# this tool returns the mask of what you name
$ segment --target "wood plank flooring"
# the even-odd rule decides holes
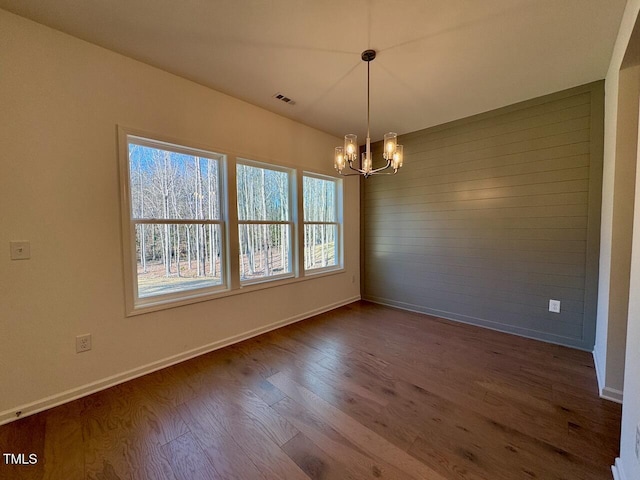
[[[155,479],[187,480],[224,479],[249,480],[311,479],[556,480],[611,480],[610,467],[618,453],[621,406],[599,399],[591,354],[369,303],[359,302],[180,364],[0,427],[0,452],[38,454],[37,465],[9,466],[0,458],[0,479],[96,480]]]

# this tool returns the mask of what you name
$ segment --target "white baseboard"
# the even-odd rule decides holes
[[[605,381],[604,372],[602,372],[600,363],[598,355],[595,349],[592,352],[597,381],[600,394],[601,394],[603,390],[605,385]]]
[[[619,390],[608,387],[604,387],[600,393],[601,398],[621,404],[623,403],[623,392]]]
[[[611,468],[614,480],[628,480],[624,473],[624,471],[621,464],[620,457],[616,458],[615,463]]]
[[[0,412],[0,425],[52,408],[153,372],[227,346],[309,318],[360,300],[359,295],[300,314],[221,340],[121,373],[26,404]]]
[[[592,352],[596,374],[597,382],[598,383],[599,395],[601,398],[621,404],[623,403],[623,391],[606,386],[606,380],[602,371],[601,368],[596,351],[596,349]]]
[[[586,348],[570,343],[571,338],[552,334],[545,334],[541,332],[528,329],[501,324],[487,319],[440,310],[374,296],[365,296],[363,300],[373,303],[447,320],[470,325],[534,340],[563,346],[588,352],[592,352],[592,347]]]

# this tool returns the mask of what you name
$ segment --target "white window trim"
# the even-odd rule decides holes
[[[343,217],[344,213],[343,206],[343,180],[339,178],[307,171],[303,171],[301,178],[310,177],[333,182],[335,190],[336,214],[336,222],[304,221],[304,209],[303,205],[301,210],[302,228],[302,240],[301,247],[302,251],[301,255],[302,259],[302,270],[305,276],[312,276],[334,272],[344,271],[344,256]],[[336,257],[337,265],[310,269],[304,268],[304,225],[334,225],[337,229],[336,239],[338,244],[336,247]],[[301,181],[301,197],[305,194],[302,191],[304,187],[303,179]]]
[[[243,220],[237,219],[237,228],[241,225],[288,225],[290,237],[290,250],[288,253],[288,264],[290,268],[290,272],[267,277],[244,280],[239,280],[241,287],[252,285],[261,284],[282,279],[292,278],[296,278],[300,276],[300,271],[297,266],[295,251],[298,252],[297,231],[297,223],[296,219],[298,218],[297,207],[296,169],[259,161],[243,158],[236,158],[235,167],[237,173],[237,165],[244,165],[256,168],[268,169],[285,173],[287,174],[288,181],[287,183],[289,204],[288,208],[289,212],[289,220],[282,221],[274,220]],[[237,199],[237,181],[234,187]],[[235,209],[237,213],[238,206],[236,199]],[[238,278],[240,273],[238,269]]]
[[[125,301],[126,312],[128,316],[204,300],[229,290],[229,263],[226,257],[228,241],[228,222],[227,218],[228,208],[226,186],[224,181],[227,155],[210,149],[187,146],[181,142],[118,126],[118,137],[121,191],[121,211],[124,269]],[[139,145],[189,155],[194,155],[217,161],[219,178],[218,199],[220,207],[220,219],[166,219],[136,218],[132,217],[131,198],[129,144]],[[146,297],[139,297],[138,290],[136,247],[136,227],[140,224],[204,224],[220,224],[221,278],[221,284]]]
[[[302,171],[299,167],[273,162],[268,159],[248,160],[247,155],[169,137],[118,125],[118,153],[119,161],[121,213],[125,299],[125,315],[129,317],[210,300],[288,285],[321,277],[344,273],[343,182],[341,178],[309,171]],[[219,164],[220,192],[220,220],[171,220],[170,223],[222,223],[221,237],[222,276],[223,285],[214,286],[143,298],[137,301],[137,264],[135,244],[135,229],[132,225],[129,177],[128,137],[135,137],[137,144],[162,148],[179,153],[191,154],[196,153],[209,159],[213,153]],[[291,273],[259,279],[240,282],[238,229],[241,223],[238,219],[236,180],[236,167],[238,163],[290,172],[289,193],[291,219],[285,223],[291,223]],[[337,207],[339,239],[339,265],[309,270],[304,270],[304,255],[303,176],[310,176],[337,182]],[[153,219],[144,219],[139,223],[154,223]],[[269,221],[265,223],[281,223],[277,221]]]

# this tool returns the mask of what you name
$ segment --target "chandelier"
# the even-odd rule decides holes
[[[393,132],[386,133],[384,136],[384,146],[383,159],[387,161],[384,166],[374,169],[372,159],[370,143],[370,62],[374,60],[376,56],[376,50],[366,50],[361,54],[361,59],[367,63],[367,132],[365,152],[362,153],[361,160],[359,169],[356,162],[358,158],[359,147],[356,134],[347,134],[344,138],[344,146],[335,147],[335,153],[334,166],[338,173],[344,176],[357,175],[362,175],[366,178],[372,175],[381,174],[391,175],[397,173],[398,169],[403,166],[403,146],[397,144],[397,134]],[[347,165],[348,168],[358,173],[343,173]],[[394,171],[386,172],[384,171],[390,168]]]

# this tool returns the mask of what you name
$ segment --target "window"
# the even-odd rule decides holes
[[[277,278],[293,276],[292,261],[293,224],[291,210],[292,170],[242,160],[238,162],[236,171],[240,269],[240,282],[245,283]]]
[[[343,265],[342,238],[342,180],[336,178],[257,161],[237,158],[229,152],[221,153],[181,145],[177,142],[150,138],[147,134],[119,127],[119,134],[126,311],[129,316],[210,299],[303,280],[308,277],[340,271]]]
[[[138,306],[160,301],[207,293],[225,288],[226,270],[224,251],[225,225],[223,218],[221,183],[221,163],[225,160],[223,155],[126,135],[128,189],[126,201],[130,208],[128,228],[131,240],[131,263],[135,265],[133,283],[133,305]]]
[[[334,269],[340,266],[341,240],[340,224],[341,208],[339,208],[341,181],[333,178],[305,173],[303,177],[304,240],[304,270],[322,271],[328,269]]]

